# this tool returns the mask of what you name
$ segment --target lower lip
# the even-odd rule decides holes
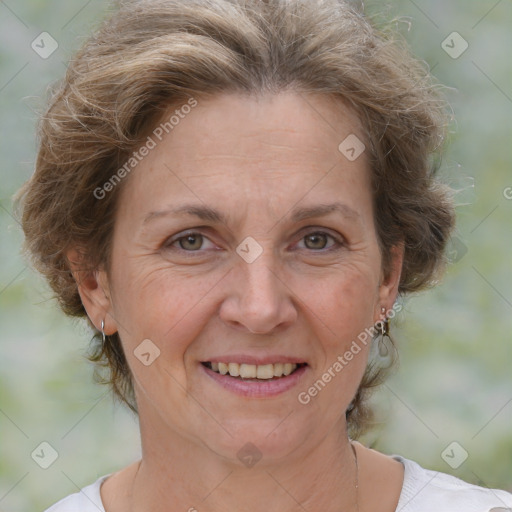
[[[245,381],[239,378],[229,376],[229,374],[223,375],[212,370],[199,363],[200,368],[205,372],[207,376],[211,378],[226,389],[241,396],[255,398],[265,398],[275,396],[285,392],[298,384],[298,383],[308,368],[307,365],[299,368],[288,376],[284,376],[274,380],[270,379],[266,380],[253,381]]]

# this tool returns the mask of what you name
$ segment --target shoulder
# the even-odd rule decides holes
[[[44,512],[105,512],[105,510],[101,498],[100,490],[101,484],[111,475],[104,475],[93,483],[83,488],[78,492],[70,495],[62,499],[50,507]]]
[[[425,469],[415,462],[404,458],[398,455],[392,455],[394,459],[403,463],[405,469],[403,486],[396,512],[429,512],[433,511],[442,512],[512,512],[512,494],[502,490],[480,487],[466,482],[454,476],[439,472]]]

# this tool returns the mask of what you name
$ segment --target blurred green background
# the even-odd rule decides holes
[[[512,43],[512,3],[508,0],[497,1],[433,0],[426,2],[400,0],[366,3],[368,12],[380,12],[383,19],[400,18],[397,24],[417,56],[426,61],[439,81],[445,85],[454,116],[442,170],[445,180],[458,190],[458,229],[445,279],[434,289],[405,301],[405,308],[392,327],[401,352],[399,370],[374,397],[381,424],[362,440],[387,454],[400,454],[429,468],[453,474],[475,484],[512,490],[512,307],[511,238],[512,178],[511,168],[512,68],[509,53]],[[106,473],[114,472],[140,457],[137,420],[123,408],[113,403],[106,388],[92,382],[92,367],[84,357],[91,335],[83,323],[63,317],[43,280],[34,273],[20,255],[21,230],[12,213],[12,195],[31,174],[35,156],[35,111],[43,105],[47,86],[64,74],[67,60],[106,13],[106,3],[98,0],[0,0],[0,257],[0,511],[41,510]],[[58,49],[44,60],[30,46],[41,32],[48,32],[58,42]],[[58,459],[45,471],[30,456],[44,440],[58,452]],[[448,41],[452,55],[443,50],[442,43],[452,32],[458,32],[469,46],[459,57],[453,58],[462,40]],[[468,457],[458,468],[450,467],[442,453],[454,441],[456,458]]]

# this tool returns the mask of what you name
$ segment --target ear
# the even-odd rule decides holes
[[[104,321],[104,332],[108,335],[114,334],[117,330],[117,325],[112,314],[112,305],[110,288],[106,272],[105,270],[88,268],[84,254],[79,248],[73,248],[67,251],[66,255],[71,271],[76,282],[81,299],[88,316],[97,329],[101,331],[101,322]]]
[[[387,274],[382,273],[379,288],[379,301],[376,305],[375,318],[378,320],[382,319],[383,315],[381,309],[383,307],[387,311],[391,309],[396,299],[398,292],[402,270],[404,253],[404,243],[400,241],[400,243],[392,247],[390,251],[391,255],[390,267]]]

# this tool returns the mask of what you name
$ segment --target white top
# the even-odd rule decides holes
[[[443,473],[424,469],[415,462],[396,455],[391,455],[394,459],[400,461],[404,466],[404,481],[396,512],[512,512],[512,494],[501,490],[484,488],[467,483],[453,476]],[[83,488],[79,492],[69,495],[49,508],[44,512],[105,512],[100,493],[100,486],[111,474],[101,477],[92,484]]]

